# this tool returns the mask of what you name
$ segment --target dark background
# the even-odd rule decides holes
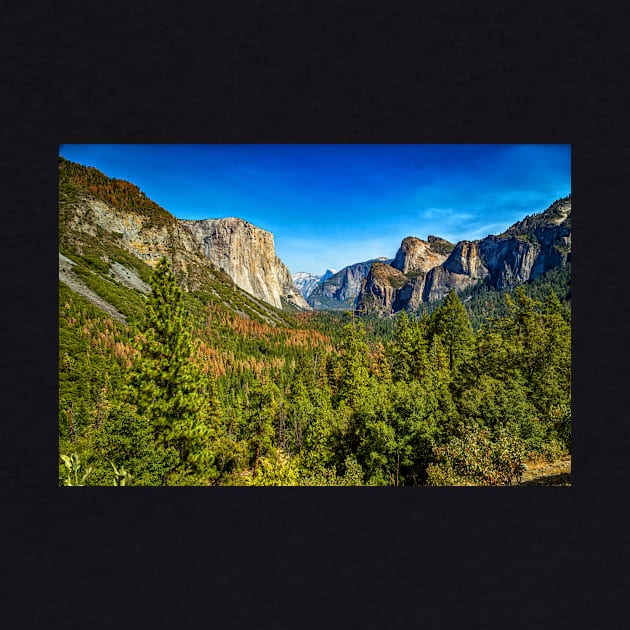
[[[626,461],[628,429],[626,252],[628,159],[628,13],[583,2],[485,3],[448,0],[432,3],[284,2],[181,2],[167,10],[154,3],[41,2],[27,10],[15,1],[3,4],[2,113],[3,248],[2,471],[3,583],[0,598],[0,626],[8,628],[186,628],[190,626],[269,628],[626,628],[629,550]],[[216,488],[98,488],[70,489],[57,487],[57,144],[84,143],[568,143],[572,144],[574,379],[572,488]]]

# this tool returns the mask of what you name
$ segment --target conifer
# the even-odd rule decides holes
[[[150,281],[152,292],[147,301],[144,320],[137,339],[138,356],[128,378],[128,400],[136,406],[138,412],[151,426],[156,443],[161,447],[174,450],[179,458],[172,477],[182,484],[187,477],[190,482],[202,483],[211,479],[216,473],[212,465],[213,458],[209,448],[212,435],[211,419],[212,415],[208,398],[209,388],[204,386],[205,377],[192,360],[193,349],[187,314],[184,304],[183,294],[166,258],[161,258]]]
[[[449,359],[449,367],[451,371],[460,367],[467,357],[469,357],[474,347],[474,334],[466,310],[455,292],[451,290],[444,302],[432,313],[427,324],[429,339],[433,340],[436,335],[440,337]]]

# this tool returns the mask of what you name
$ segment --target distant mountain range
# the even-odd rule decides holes
[[[294,282],[297,287],[305,299],[307,299],[317,285],[326,280],[336,273],[336,270],[332,269],[327,269],[323,275],[318,275],[313,273],[303,272],[298,272],[292,276]]]
[[[307,300],[310,306],[317,310],[345,310],[353,308],[364,280],[375,262],[391,262],[391,260],[384,257],[373,259],[353,264],[345,267],[328,278],[317,284],[308,296]]]
[[[442,299],[452,290],[458,292],[482,284],[496,290],[510,288],[541,276],[553,268],[566,266],[571,261],[571,195],[556,201],[543,212],[529,216],[515,224],[498,236],[491,235],[475,241],[460,241],[454,246],[442,239],[429,237],[427,242],[411,237],[404,239],[394,260],[389,264],[382,262],[373,264],[357,296],[356,306],[360,311],[387,314],[403,310],[414,311],[422,304]]]
[[[273,234],[236,217],[194,221],[180,220],[146,197],[134,184],[106,176],[98,170],[59,158],[60,280],[118,319],[125,319],[125,304],[118,287],[127,287],[133,303],[136,294],[146,293],[150,271],[162,255],[169,259],[184,289],[248,317],[257,317],[273,323],[281,320],[281,310],[345,310],[354,308],[367,313],[390,314],[403,309],[413,311],[423,304],[441,299],[452,289],[462,291],[481,284],[498,290],[539,277],[551,268],[568,265],[571,253],[571,196],[558,200],[542,213],[526,217],[499,235],[455,244],[430,234],[426,241],[412,235],[403,240],[394,258],[379,257],[350,265],[338,271],[330,269],[321,275],[299,271],[293,276],[275,253]]]
[[[402,310],[415,311],[421,305],[444,298],[452,288],[457,292],[481,284],[499,290],[512,287],[539,277],[551,269],[565,266],[570,261],[571,241],[571,195],[553,202],[544,212],[526,217],[497,236],[492,235],[473,241],[462,240],[456,244],[430,234],[426,241],[414,236],[404,238],[393,260],[382,257],[350,265],[327,278],[309,274],[299,274],[298,282],[305,287],[308,278],[308,289],[303,294],[310,306],[318,310],[345,310],[355,308],[363,312],[389,314]]]

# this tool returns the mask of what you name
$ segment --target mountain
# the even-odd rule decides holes
[[[106,176],[95,168],[74,163],[59,157],[59,197],[60,281],[120,321],[139,312],[152,270],[162,256],[168,258],[179,281],[188,294],[189,301],[198,296],[196,307],[201,311],[204,304],[214,304],[240,315],[274,324],[285,321],[279,308],[311,310],[293,283],[289,271],[276,256],[271,234],[239,219],[223,219],[198,222],[181,221],[151,200],[133,184]]]
[[[302,295],[305,299],[308,298],[316,286],[321,282],[326,280],[336,273],[336,270],[327,269],[325,273],[321,275],[305,272],[298,272],[293,275],[293,280],[296,286],[300,291]]]
[[[570,288],[570,204],[557,204],[548,214],[527,217],[499,236],[453,245],[438,238],[405,238],[396,257],[362,262],[324,280],[316,290],[330,283],[352,304],[357,280],[382,314],[408,307],[410,299],[423,300],[425,286],[437,291],[448,281],[467,285],[458,301],[419,303],[426,327],[413,318],[365,317],[359,326],[346,313],[301,311],[288,303],[294,283],[274,254],[272,236],[237,218],[182,223],[131,184],[104,176],[100,171],[59,159],[58,430],[59,486],[198,486],[213,494],[216,486],[512,485],[527,465],[571,453],[571,311],[562,303],[548,298],[553,287]],[[489,281],[504,285],[541,272],[511,304]],[[178,291],[171,273],[152,274],[160,256],[168,257],[182,291]],[[269,300],[280,298],[282,310],[238,286],[227,272]],[[147,305],[151,283],[156,289]],[[471,314],[469,327],[463,310]]]
[[[425,242],[414,237],[405,238],[388,270],[375,265],[368,274],[357,299],[357,307],[363,311],[384,314],[405,310],[417,310],[420,304],[442,300],[452,289],[458,292],[482,284],[496,290],[506,289],[540,277],[551,269],[566,266],[570,261],[571,239],[571,195],[556,201],[545,211],[528,217],[516,223],[498,236],[492,235],[473,241],[460,241],[454,246],[442,239],[431,237]]]
[[[453,249],[454,245],[444,239],[430,235],[426,241],[411,236],[404,239],[391,265],[393,267],[404,274],[425,273],[434,267],[442,263]]]
[[[226,273],[240,287],[256,297],[278,308],[282,308],[283,299],[300,309],[311,310],[294,283],[289,270],[275,254],[274,238],[272,233],[257,227],[239,218],[230,217],[219,219],[191,220],[178,220],[188,230],[200,247],[205,256],[215,265]]]
[[[309,295],[307,301],[314,309],[323,310],[340,310],[352,308],[359,293],[363,282],[374,262],[391,262],[390,258],[380,257],[345,267],[317,285]]]
[[[355,306],[364,311],[387,314],[401,310],[416,310],[422,305],[442,299],[453,289],[462,293],[482,286],[499,291],[540,277],[551,269],[567,267],[571,257],[571,196],[555,201],[546,211],[526,217],[500,234],[473,241],[461,241],[455,245],[433,235],[425,241],[412,235],[404,239],[393,260],[382,257],[357,263],[334,273],[331,269],[321,276],[299,272],[294,279],[275,253],[273,234],[238,218],[206,219],[197,221],[179,220],[155,203],[131,183],[106,176],[95,168],[82,166],[59,157],[60,281],[121,322],[140,311],[152,269],[162,255],[167,257],[190,300],[199,297],[197,307],[201,313],[202,304],[214,303],[244,316],[272,323],[283,321],[281,310],[344,310]]]

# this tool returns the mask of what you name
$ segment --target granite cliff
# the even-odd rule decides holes
[[[403,310],[416,310],[420,304],[444,298],[451,290],[459,291],[483,283],[500,290],[535,279],[554,267],[563,266],[570,262],[571,240],[571,198],[568,196],[555,202],[544,212],[529,216],[516,223],[500,235],[491,235],[479,240],[458,242],[453,248],[448,242],[430,236],[427,242],[414,237],[404,239],[391,265],[373,266],[368,274],[357,299],[357,308],[364,311],[386,314]]]
[[[446,240],[433,236],[429,236],[427,241],[411,236],[404,239],[391,265],[393,267],[404,274],[425,273],[434,267],[440,264],[447,258],[447,254],[453,249],[453,245]]]
[[[239,218],[230,218],[195,220],[180,220],[179,223],[189,232],[204,254],[212,263],[221,269],[239,286],[253,295],[278,308],[282,308],[283,298],[293,305],[305,310],[311,309],[302,296],[295,284],[288,269],[275,253],[274,239],[273,234]]]
[[[59,194],[60,250],[82,257],[85,253],[110,279],[140,290],[137,286],[133,286],[133,263],[123,268],[111,252],[125,252],[152,268],[163,255],[170,261],[181,284],[188,291],[208,290],[209,285],[225,287],[225,296],[236,289],[234,295],[223,300],[234,304],[234,308],[240,312],[238,303],[271,321],[277,319],[275,314],[257,300],[282,310],[285,302],[300,309],[311,310],[294,283],[289,270],[276,255],[272,234],[240,219],[233,218],[198,221],[179,220],[147,197],[134,184],[108,177],[96,169],[71,162],[59,157]],[[77,283],[72,267],[60,264],[60,280]],[[250,303],[244,292],[256,299]]]

